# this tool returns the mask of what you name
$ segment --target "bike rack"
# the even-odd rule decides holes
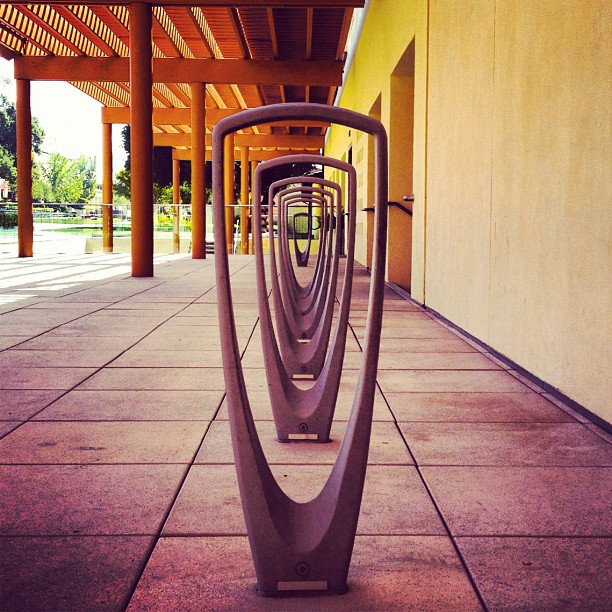
[[[307,199],[302,200],[307,204],[307,212],[302,211],[294,213],[293,218],[293,240],[296,263],[298,267],[306,267],[308,264],[312,243],[313,223],[313,203],[311,197],[310,201]],[[303,250],[299,247],[296,226],[296,218],[305,218],[307,223],[307,244]]]
[[[337,265],[338,256],[334,261],[331,257],[340,253],[332,251],[331,244],[337,233],[333,224],[326,224],[325,231],[324,251],[317,262],[320,268],[315,267],[311,281],[304,287],[300,285],[292,271],[291,262],[286,241],[279,239],[280,281],[280,294],[287,309],[292,330],[295,335],[301,339],[307,339],[311,338],[322,314],[325,302],[324,293],[327,289],[330,273],[334,276],[334,283],[337,279]],[[330,187],[336,189],[337,210],[330,211],[330,215],[337,215],[342,209],[341,197],[343,193],[338,185],[326,180]],[[277,186],[286,183],[287,179],[271,184],[271,190]],[[275,250],[272,250],[272,265],[276,266]],[[292,190],[287,190],[280,194],[288,194]],[[326,252],[328,257],[323,258]],[[290,310],[287,305],[293,306]],[[288,201],[283,197],[284,202]]]
[[[323,367],[330,336],[336,293],[337,265],[332,276],[333,282],[322,283],[317,302],[321,306],[316,309],[319,316],[314,325],[304,328],[302,320],[306,318],[310,321],[313,317],[313,313],[301,312],[292,299],[291,295],[287,296],[282,290],[279,278],[283,279],[283,267],[281,263],[281,274],[277,275],[277,269],[274,245],[270,249],[270,265],[278,344],[284,369],[288,377],[304,376],[306,375],[318,378]],[[279,243],[284,244],[286,224],[279,229]],[[329,264],[320,273],[321,277],[329,278]],[[280,196],[281,210],[288,200]],[[325,203],[321,209],[326,212]],[[300,202],[305,196],[299,196]],[[340,259],[337,251],[336,260]],[[285,221],[287,216],[281,216]],[[324,240],[329,236],[323,235]]]
[[[290,287],[296,299],[303,298],[310,295],[320,272],[321,263],[325,258],[325,252],[329,235],[326,219],[329,213],[321,211],[322,225],[319,229],[320,233],[319,250],[317,254],[317,258],[311,279],[305,287],[296,281]],[[334,201],[331,197],[335,194],[327,190],[321,189],[317,190],[313,187],[303,187],[298,189],[302,192],[312,190],[312,193],[317,193],[322,202],[321,208],[327,208],[329,201]],[[287,201],[289,195],[293,189],[288,188],[279,192],[274,197],[272,192],[275,187],[286,183],[287,179],[272,183],[269,193],[269,201],[275,202],[281,195],[288,196],[282,200]],[[331,185],[335,185],[336,192],[335,193],[336,201],[341,201],[341,191],[339,185],[328,181]],[[306,183],[315,181],[310,177],[295,177]],[[287,254],[283,251],[284,256],[289,260]],[[282,253],[279,247],[279,256]],[[333,209],[333,204],[328,208]],[[321,236],[324,236],[324,240],[321,240]]]
[[[261,236],[254,235],[261,336],[271,406],[279,441],[313,440],[320,442],[328,442],[342,371],[348,325],[353,276],[356,196],[356,173],[353,166],[333,158],[317,156],[317,163],[340,169],[348,174],[348,193],[349,209],[354,211],[349,217],[349,254],[347,258],[339,313],[331,346],[314,384],[309,389],[300,388],[292,379],[293,374],[284,367],[281,348],[274,332],[267,296],[268,291],[261,245]],[[331,326],[336,288],[340,246],[336,239],[332,267],[331,280],[322,285],[320,301],[323,306],[327,305],[327,317],[317,322],[319,335],[312,340],[314,348],[322,342],[322,335],[327,325]],[[254,173],[253,199],[256,213],[260,196],[261,175],[265,170],[283,163],[276,159],[260,163]],[[291,334],[282,321],[279,327],[279,337],[286,354],[300,351],[294,347],[300,336],[294,336],[292,343]],[[270,268],[273,287],[272,295],[283,295],[278,289],[274,243],[270,240]],[[313,156],[297,155],[288,158],[284,163],[302,163]],[[280,304],[279,312],[289,316],[290,310]],[[306,363],[302,363],[301,374],[315,374],[307,370]],[[284,266],[290,266],[290,261],[281,262],[281,280]],[[293,180],[288,178],[278,182],[285,183]],[[288,359],[289,365],[294,364],[295,360]]]
[[[213,131],[213,190],[215,237],[215,259],[222,355],[234,455],[245,520],[257,578],[258,593],[265,595],[282,595],[311,592],[342,593],[347,589],[346,583],[357,525],[367,465],[383,309],[384,274],[387,221],[387,137],[382,124],[374,119],[345,109],[316,104],[289,103],[273,105],[247,110],[221,120]],[[365,132],[373,136],[375,152],[375,226],[370,293],[363,354],[351,413],[335,464],[321,492],[309,502],[297,503],[283,492],[271,472],[261,446],[249,403],[238,347],[232,300],[228,257],[225,246],[225,219],[223,201],[224,138],[238,130],[269,121],[294,119],[325,121]]]

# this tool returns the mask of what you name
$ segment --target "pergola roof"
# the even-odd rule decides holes
[[[354,7],[363,6],[363,0],[158,0],[144,0],[152,9],[154,133],[163,135],[164,142],[176,142],[179,147],[190,130],[188,109],[191,104],[190,81],[206,82],[207,129],[211,128],[221,116],[241,109],[281,102],[312,102],[331,104],[342,77],[344,47]],[[15,78],[67,81],[107,107],[107,121],[128,123],[129,119],[130,92],[129,73],[129,2],[89,0],[70,4],[48,0],[44,2],[5,2],[0,5],[0,56],[15,60]],[[301,124],[292,126],[261,126],[252,130],[259,134],[293,135],[312,138],[313,148],[322,137],[322,125]],[[308,148],[308,142],[299,139],[299,148]]]

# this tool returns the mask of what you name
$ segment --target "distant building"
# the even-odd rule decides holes
[[[13,193],[11,187],[5,179],[0,178],[0,199],[5,200],[11,198]]]

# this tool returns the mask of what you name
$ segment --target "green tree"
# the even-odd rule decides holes
[[[17,181],[16,162],[15,157],[4,147],[0,143],[0,178],[4,178],[7,182],[14,189]]]
[[[191,183],[187,181],[183,181],[179,187],[180,199],[180,203],[185,204],[191,204]]]
[[[75,161],[76,171],[82,178],[82,190],[79,202],[89,202],[95,195],[97,186],[96,173],[96,161],[95,157],[89,158],[85,156],[81,156]]]
[[[172,204],[173,196],[173,189],[171,185],[167,186],[161,186],[157,183],[154,183],[153,188],[153,196],[155,204]]]
[[[120,198],[124,198],[125,200],[129,201],[131,197],[131,173],[128,168],[124,168],[117,172],[115,177],[115,181],[113,186],[114,190],[114,194]]]
[[[17,147],[16,126],[16,108],[14,103],[10,101],[4,93],[0,93],[0,177],[4,178],[16,192],[16,151]],[[35,154],[40,154],[43,141],[44,141],[44,132],[40,126],[37,117],[32,117],[32,148]],[[6,86],[10,81],[5,78],[0,80],[0,87]]]
[[[160,204],[172,203],[172,147],[153,147],[153,180],[154,202]],[[114,185],[114,195],[129,201],[131,196],[130,186],[131,174],[130,139],[130,125],[125,125],[121,132],[123,148],[126,152],[126,160],[124,168],[116,174]],[[180,176],[184,179],[179,188],[181,204],[189,204],[191,200],[191,165],[189,161],[180,161]],[[210,187],[212,178],[212,163],[206,162],[206,184]],[[236,197],[238,197],[240,175],[239,166],[236,163]],[[211,196],[207,195],[209,202]]]
[[[88,202],[95,194],[96,185],[95,176],[95,158],[89,158],[82,156],[76,159],[70,159],[58,153],[52,153],[42,168],[40,179],[40,184],[36,183],[36,194],[47,194],[47,200],[62,203],[81,203]]]

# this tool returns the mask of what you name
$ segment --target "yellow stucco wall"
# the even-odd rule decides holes
[[[604,419],[612,422],[611,352],[612,310],[611,188],[610,155],[611,145],[612,3],[607,0],[471,0],[464,2],[445,0],[371,0],[355,58],[344,86],[339,105],[368,114],[379,99],[380,118],[388,129],[393,128],[392,74],[414,38],[414,125],[411,179],[415,196],[412,243],[412,295]],[[353,136],[332,131],[327,152],[332,155],[344,154]],[[360,197],[367,195],[367,158],[364,166]],[[364,237],[357,258],[366,256]],[[397,173],[400,166],[390,163],[391,173]]]
[[[389,198],[402,203],[403,195],[411,195],[414,190],[412,175],[413,134],[412,103],[415,85],[414,67],[410,68],[411,58],[405,56],[415,33],[417,0],[375,0],[370,2],[358,49],[345,83],[340,105],[380,119],[386,127],[390,140],[390,157]],[[371,232],[372,216],[360,210],[371,205],[373,159],[367,136],[335,128],[330,135],[325,153],[341,159],[351,147],[353,162],[356,168],[359,188],[358,201],[356,259],[362,263],[369,264],[368,241],[367,237]],[[388,257],[387,279],[409,288],[411,275],[411,220],[404,212],[392,211],[389,224],[389,240],[397,246]],[[395,28],[389,26],[400,22],[403,27]]]
[[[428,198],[426,277],[426,304],[603,418],[612,422],[611,351],[612,260],[611,237],[610,111],[612,63],[611,40],[612,4],[606,0],[540,0],[531,3],[518,0],[473,0],[465,3],[431,0],[429,16],[429,63],[427,188]]]

